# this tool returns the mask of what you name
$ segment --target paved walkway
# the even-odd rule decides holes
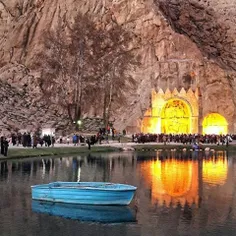
[[[117,141],[109,141],[109,143],[102,142],[104,143],[100,144],[96,144],[93,146],[115,147],[122,148],[135,146],[152,145],[163,145],[163,143],[150,142],[148,143],[136,143],[130,142],[124,143],[120,143]],[[57,143],[53,146],[56,148],[67,147],[78,147],[87,146],[87,144],[79,144],[78,146],[74,146],[74,144],[73,143],[67,144],[61,144]],[[27,147],[23,147],[22,145],[18,146],[14,146],[11,144],[10,143],[9,149],[16,149],[27,148]],[[166,144],[167,146],[169,145],[173,145],[180,146],[182,145],[185,146],[181,143],[176,143],[172,142]],[[236,140],[234,140],[228,145],[236,145]],[[204,146],[213,146],[216,144],[204,144]],[[36,147],[41,148],[41,146],[39,145]],[[32,148],[33,147],[29,147],[28,148]],[[42,147],[45,148],[45,146]]]
[[[111,147],[109,146],[116,147],[122,147],[127,146],[129,147],[135,145],[142,145],[144,144],[132,143],[133,142],[125,143],[120,143],[116,141],[109,141],[109,143],[102,142],[104,143],[100,144],[96,144],[92,146],[98,146]],[[86,146],[87,148],[87,144],[85,143],[74,146],[75,145],[71,143],[69,144],[61,144],[57,143],[53,146],[56,148],[67,147],[72,147],[70,148],[77,147],[82,147]],[[33,148],[31,147],[24,147],[21,145],[17,146],[13,146],[11,143],[9,146],[9,149],[16,149],[29,148]],[[146,143],[147,146],[147,144],[152,145],[157,145],[157,143]],[[38,144],[37,148],[41,148],[40,144],[39,146]],[[41,146],[44,148],[45,148],[45,146]],[[51,145],[50,147],[52,147]]]

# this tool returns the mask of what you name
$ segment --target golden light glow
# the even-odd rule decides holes
[[[161,117],[161,127],[162,133],[171,134],[176,134],[189,133],[190,131],[190,114],[191,114],[189,106],[183,101],[181,100],[169,100],[165,105],[162,110]]]
[[[203,182],[213,185],[224,185],[227,179],[228,167],[227,162],[227,158],[221,157],[214,160],[204,160],[203,163]]]
[[[221,115],[217,113],[210,113],[212,114],[208,114],[204,119],[202,124],[203,130],[203,134],[227,134],[228,132],[228,124],[225,118]]]
[[[156,161],[145,162],[141,163],[141,170],[144,176],[147,185],[151,185],[151,191],[152,203],[166,204],[168,205],[171,203],[176,206],[180,202],[182,206],[187,202],[191,204],[194,202],[197,203],[198,201],[198,162],[176,160],[174,159],[169,159],[162,162],[158,160]]]
[[[150,133],[148,134],[155,133],[153,134],[159,133],[158,130],[158,119],[154,117],[144,117],[143,121],[142,119],[142,123],[141,132],[144,133]]]
[[[167,194],[173,197],[179,197],[185,195],[189,190],[191,186],[192,176],[192,162],[181,162],[177,160],[170,160],[162,163],[161,168],[161,178],[163,186]]]
[[[148,109],[145,113],[143,121],[142,119],[141,132],[146,133],[155,133],[156,129],[155,131],[155,126],[157,123],[156,119],[152,117],[152,109],[150,109],[152,108]]]
[[[153,115],[151,114],[157,113],[155,109],[148,109],[142,121],[141,130],[141,132],[146,133],[158,133],[175,134],[190,133],[191,119],[190,120],[191,114],[190,107],[184,101],[177,99],[172,99],[165,103],[165,104],[162,109],[160,117],[151,116]]]
[[[175,134],[186,133],[199,133],[199,89],[197,88],[194,90],[190,89],[186,90],[184,88],[171,90],[168,88],[164,92],[161,88],[158,91],[152,90],[151,95],[151,104],[150,108],[146,111],[143,118],[137,122],[139,128],[142,133],[157,133],[155,134],[164,133],[171,133]]]

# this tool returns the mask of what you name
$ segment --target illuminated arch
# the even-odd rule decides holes
[[[209,113],[204,119],[202,124],[203,130],[203,134],[227,134],[228,132],[228,123],[226,119],[221,115],[218,113]]]
[[[162,133],[170,134],[175,134],[190,133],[191,131],[191,110],[189,105],[184,101],[180,99],[172,99],[168,101],[167,101],[162,110],[161,115],[161,129]]]

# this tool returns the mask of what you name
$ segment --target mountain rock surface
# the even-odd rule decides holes
[[[118,130],[126,128],[131,132],[137,132],[139,123],[150,104],[151,89],[166,91],[167,87],[171,90],[185,88],[186,90],[199,88],[201,93],[201,118],[212,112],[217,112],[223,115],[228,120],[230,133],[236,131],[235,115],[236,99],[236,47],[235,34],[236,26],[235,22],[236,0],[215,1],[177,0],[51,0],[0,0],[0,90],[1,97],[0,115],[0,129],[4,132],[21,129],[27,129],[31,130],[47,126],[63,129],[69,126],[69,122],[66,111],[57,106],[48,103],[40,88],[40,76],[41,68],[37,67],[37,53],[44,51],[43,37],[46,31],[57,28],[58,22],[63,20],[72,21],[78,11],[84,14],[89,14],[94,22],[106,25],[112,21],[123,26],[125,30],[130,31],[134,35],[133,46],[136,55],[141,56],[141,65],[133,72],[133,76],[137,82],[137,88],[124,94],[127,100],[126,104],[120,104],[119,100],[114,102],[116,109],[112,111],[111,119]],[[102,106],[89,104],[83,111],[83,117],[102,117]],[[93,100],[99,101],[100,97]]]

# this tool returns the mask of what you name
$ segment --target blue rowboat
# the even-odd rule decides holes
[[[137,188],[133,186],[124,184],[120,184],[101,182],[53,182],[53,183],[38,185],[31,186],[32,194],[32,199],[36,200],[40,200],[56,202],[69,203],[77,204],[100,205],[128,205],[132,200],[135,192]]]
[[[94,222],[105,223],[113,223],[132,222],[136,222],[135,213],[129,207],[125,206],[107,206],[85,205],[72,204],[62,203],[57,203],[42,201],[32,200],[32,211],[36,213],[42,213],[74,220]]]

